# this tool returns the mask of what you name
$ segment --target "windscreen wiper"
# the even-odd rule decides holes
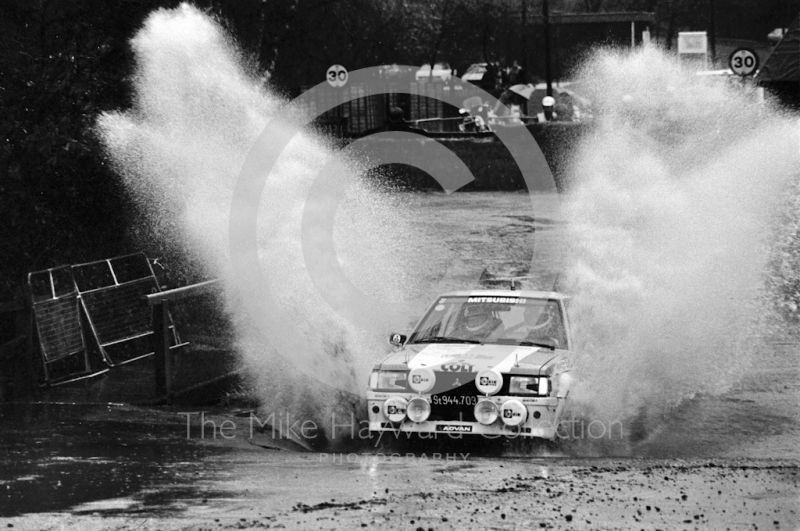
[[[556,346],[552,344],[543,342],[527,341],[522,341],[517,344],[520,346],[537,346],[552,349],[550,350],[555,350]]]
[[[474,340],[453,337],[433,336],[425,338],[416,340],[415,339],[414,343],[458,343],[479,344],[482,342]]]

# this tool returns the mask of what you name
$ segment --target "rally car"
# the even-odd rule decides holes
[[[453,292],[441,295],[431,306],[410,335],[393,334],[389,341],[399,349],[372,369],[367,395],[370,432],[414,432],[429,437],[460,434],[554,439],[569,391],[572,345],[565,305],[567,296],[554,292],[495,290]]]

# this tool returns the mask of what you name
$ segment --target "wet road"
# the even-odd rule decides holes
[[[289,434],[271,430],[262,415],[228,409],[206,410],[204,414],[173,408],[149,409],[114,405],[4,404],[0,413],[3,429],[0,448],[0,526],[21,529],[184,529],[241,528],[520,529],[527,528],[685,529],[796,529],[800,522],[800,462],[797,458],[797,432],[779,428],[747,431],[732,425],[726,434],[712,416],[730,414],[732,410],[768,404],[784,411],[797,392],[776,383],[782,393],[748,390],[756,382],[776,375],[768,366],[727,396],[690,402],[664,427],[634,447],[627,441],[612,441],[602,447],[607,457],[592,457],[601,447],[572,440],[555,447],[507,448],[502,456],[488,454],[486,449],[449,443],[407,453],[403,446],[362,444],[326,453],[306,452]],[[689,437],[698,422],[711,419],[716,431]],[[776,359],[788,359],[796,346],[775,346]],[[698,450],[697,440],[717,440],[706,452]]]
[[[120,405],[0,404],[0,529],[206,529],[210,528],[387,529],[518,529],[543,528],[654,529],[793,529],[800,527],[800,346],[795,342],[768,342],[744,377],[724,395],[689,398],[663,418],[648,419],[641,433],[628,424],[624,437],[599,440],[574,437],[553,448],[507,448],[502,452],[451,444],[425,447],[408,456],[406,449],[345,441],[326,453],[307,453],[300,437],[260,427],[270,413],[260,409],[252,432],[250,411],[229,409],[206,410],[203,420],[210,421],[202,432],[199,412],[180,408],[141,408]],[[490,215],[469,232],[455,230],[464,225],[469,197],[430,196],[417,199],[434,203],[440,226],[432,234],[454,234],[444,242],[454,253],[453,282],[487,268],[499,274],[514,274],[531,264],[529,248],[517,243],[534,228],[534,220],[525,217],[526,196],[484,194],[480,198]],[[558,240],[558,216],[544,209],[546,215],[536,221],[537,238]],[[420,216],[419,223],[435,227],[434,220]],[[547,274],[552,255],[537,270]],[[487,263],[476,263],[470,256],[487,256]],[[446,256],[431,258],[446,263]]]

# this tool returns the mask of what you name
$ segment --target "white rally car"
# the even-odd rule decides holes
[[[435,434],[554,438],[569,390],[572,346],[565,306],[566,296],[555,292],[490,290],[445,293],[435,301],[410,335],[394,334],[389,341],[400,348],[372,370],[367,394],[370,431],[416,432],[430,438]]]

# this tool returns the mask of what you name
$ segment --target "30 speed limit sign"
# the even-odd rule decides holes
[[[737,75],[744,76],[752,75],[757,69],[759,64],[758,57],[751,49],[741,48],[734,51],[729,58],[729,66],[733,73]]]
[[[336,64],[331,66],[327,71],[326,75],[326,79],[329,84],[334,87],[343,87],[347,83],[348,79],[348,72],[346,68],[340,65]]]

